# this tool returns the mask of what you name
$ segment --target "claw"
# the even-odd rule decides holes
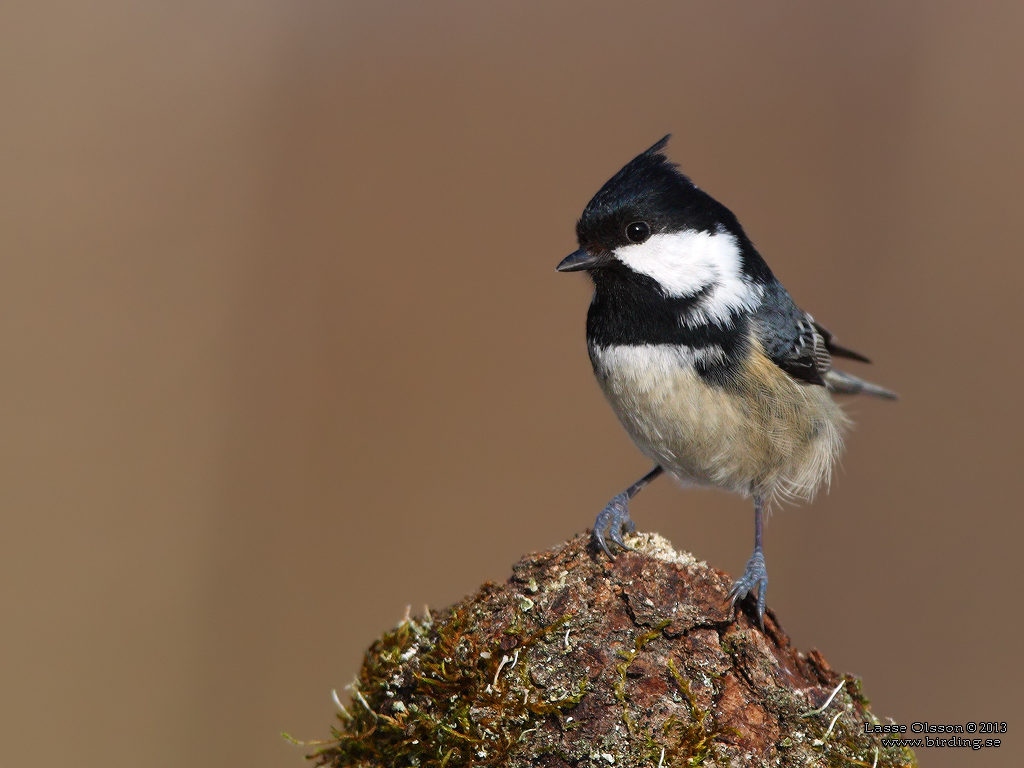
[[[608,543],[609,541],[616,546],[625,550],[632,549],[623,541],[622,532],[632,533],[635,529],[635,525],[630,518],[628,507],[629,497],[625,492],[613,498],[597,516],[593,531],[593,537],[596,542],[609,557],[614,559],[615,555]]]
[[[608,539],[617,546],[625,550],[631,549],[623,540],[621,531],[624,526],[617,525],[613,523],[609,530]]]
[[[743,576],[735,582],[729,594],[730,600],[730,608],[735,607],[736,603],[753,593],[757,594],[756,608],[758,620],[762,630],[764,626],[764,615],[766,607],[766,595],[768,580],[766,568],[762,551],[757,548],[748,562]]]

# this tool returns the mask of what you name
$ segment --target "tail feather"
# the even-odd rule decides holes
[[[898,399],[898,395],[894,392],[856,377],[844,372],[833,369],[825,373],[823,377],[829,391],[836,394],[847,395],[861,394],[893,400]]]

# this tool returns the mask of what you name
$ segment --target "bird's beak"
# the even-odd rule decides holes
[[[596,256],[581,248],[575,251],[565,258],[557,265],[556,270],[560,272],[569,272],[593,269],[599,266],[603,263],[604,259],[600,256]]]

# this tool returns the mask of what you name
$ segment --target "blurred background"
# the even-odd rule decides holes
[[[777,510],[766,531],[772,606],[800,649],[820,648],[834,668],[861,676],[876,713],[903,722],[1008,721],[1003,748],[977,752],[920,750],[923,766],[1022,765],[1021,566],[1021,211],[1024,206],[1024,6],[1017,2],[513,3],[227,0],[151,3],[99,0],[0,5],[0,711],[0,765],[302,767],[305,752],[279,737],[326,738],[335,712],[329,693],[353,680],[364,648],[412,607],[449,605],[487,580],[504,580],[521,554],[555,545],[588,526],[604,503],[647,470],[594,384],[583,340],[588,280],[553,269],[574,247],[574,222],[592,193],[625,162],[670,131],[670,154],[697,183],[733,209],[796,301],[876,365],[850,368],[902,393],[902,402],[850,402],[857,425],[829,495]],[[683,491],[662,479],[632,505],[636,523],[736,576],[751,552],[751,503],[719,492]]]

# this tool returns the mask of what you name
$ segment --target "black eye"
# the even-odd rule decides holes
[[[626,237],[632,243],[637,244],[645,242],[650,236],[650,226],[645,222],[639,221],[629,224],[626,228]]]

